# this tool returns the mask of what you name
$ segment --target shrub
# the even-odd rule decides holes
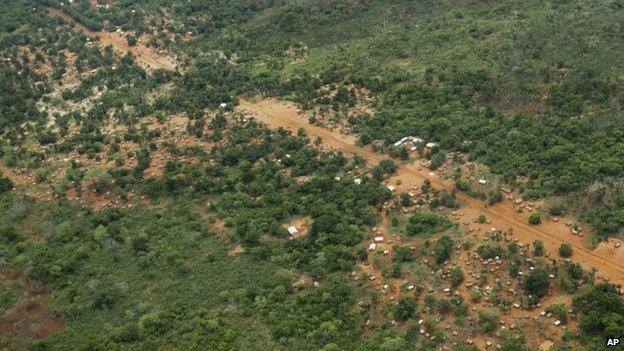
[[[1,176],[3,175],[1,173],[0,176],[0,194],[12,190],[14,186],[13,182],[9,178]]]
[[[562,257],[567,258],[572,256],[573,252],[573,250],[570,244],[564,243],[563,245],[562,243],[559,249],[559,255]]]
[[[478,218],[477,219],[478,222],[481,223],[485,223],[487,220],[487,216],[486,218],[485,214],[480,214]]]
[[[445,235],[440,238],[436,243],[434,247],[434,254],[436,258],[436,262],[439,264],[444,262],[448,260],[452,251],[453,242],[450,237]]]
[[[471,289],[469,295],[470,293],[470,297],[471,301],[475,302],[479,302],[480,301],[482,297],[482,293],[480,289],[475,287],[476,288]]]
[[[535,240],[533,243],[534,248],[534,252],[535,256],[543,256],[544,254],[544,246],[543,242],[539,240]]]
[[[548,292],[549,284],[549,277],[547,272],[543,268],[539,267],[533,270],[525,279],[523,284],[525,291],[528,295],[532,295],[540,298],[546,296]]]
[[[497,327],[499,323],[499,316],[497,311],[491,309],[480,311],[478,324],[482,331],[486,333],[490,333],[494,331]]]
[[[470,184],[466,179],[460,178],[455,181],[455,185],[456,189],[462,191],[466,192],[466,191],[470,190]]]
[[[542,218],[540,213],[534,212],[529,217],[529,223],[533,225],[537,225],[541,223]]]
[[[410,217],[406,229],[406,234],[410,236],[419,235],[429,235],[438,233],[451,227],[452,226],[452,222],[443,216],[429,211],[425,212],[417,213]]]
[[[399,301],[395,310],[395,319],[401,322],[403,322],[414,316],[417,306],[417,302],[415,298],[409,297],[402,297]]]
[[[450,277],[451,283],[453,287],[456,287],[461,284],[464,280],[464,275],[460,268],[453,268],[450,272]]]

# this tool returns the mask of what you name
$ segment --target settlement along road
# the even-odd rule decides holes
[[[542,240],[548,252],[552,253],[552,257],[557,257],[559,246],[564,243],[572,245],[574,252],[572,260],[579,263],[586,269],[596,268],[599,275],[609,279],[612,283],[624,284],[624,263],[615,259],[612,255],[598,253],[586,248],[582,238],[569,234],[569,228],[564,225],[565,219],[558,223],[552,222],[546,222],[536,226],[529,225],[526,219],[526,215],[518,214],[513,205],[509,203],[487,206],[480,201],[458,191],[457,198],[465,203],[461,209],[470,219],[482,213],[492,221],[489,226],[502,230],[511,230],[514,237],[525,243],[531,243],[537,239]],[[374,153],[370,147],[361,147],[356,144],[356,138],[333,131],[308,123],[307,119],[302,117],[294,106],[272,100],[265,100],[255,103],[240,98],[240,107],[252,113],[254,117],[273,128],[281,127],[293,131],[303,127],[310,137],[322,137],[323,144],[328,147],[341,150],[347,154],[358,155],[375,164],[389,157]],[[420,186],[425,179],[429,179],[434,187],[442,189],[452,190],[454,186],[452,182],[440,180],[435,176],[431,176],[428,170],[422,170],[418,165],[400,165],[397,174],[391,181],[401,179],[401,185],[396,187],[398,191],[406,191],[409,187]]]

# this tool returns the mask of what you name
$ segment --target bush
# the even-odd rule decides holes
[[[476,288],[474,288],[469,291],[471,301],[475,302],[479,302],[480,301],[482,297],[482,293],[479,288],[474,287]]]
[[[440,238],[436,243],[434,247],[434,254],[436,258],[436,263],[440,264],[446,261],[450,258],[451,252],[452,252],[453,242],[450,237],[445,235]]]
[[[396,308],[395,313],[395,319],[401,322],[403,322],[414,316],[417,306],[417,302],[415,298],[407,297],[402,297],[399,301]]]
[[[533,225],[537,225],[541,223],[542,218],[540,213],[534,212],[529,217],[529,223]]]
[[[561,257],[568,258],[572,256],[573,252],[573,250],[570,244],[564,243],[563,245],[562,243],[559,249],[559,254]]]
[[[480,311],[478,324],[481,329],[484,333],[490,333],[496,330],[499,323],[499,316],[497,311],[491,309]]]
[[[504,257],[505,253],[505,251],[503,247],[499,245],[495,245],[487,244],[486,245],[482,245],[477,248],[477,252],[481,258],[485,259],[489,259],[497,257]]]
[[[126,36],[127,42],[129,46],[136,46],[138,42],[138,40],[135,36],[130,34]]]
[[[406,229],[406,234],[410,236],[419,235],[429,235],[441,232],[451,227],[452,226],[452,222],[443,216],[429,211],[425,212],[417,213],[410,217]]]
[[[0,194],[12,190],[14,186],[14,184],[11,179],[2,176],[2,174],[0,174]]]
[[[548,292],[549,284],[549,277],[547,272],[543,268],[540,267],[536,268],[525,278],[523,286],[527,295],[532,295],[538,298],[546,296]]]
[[[460,178],[455,181],[455,185],[456,189],[461,191],[465,192],[470,190],[470,184],[466,179]]]
[[[566,208],[564,205],[558,204],[553,204],[555,205],[551,205],[548,210],[550,215],[556,216],[560,216],[564,214],[566,212]]]
[[[450,272],[450,278],[452,286],[455,287],[459,286],[464,280],[464,275],[460,268],[453,268]]]
[[[544,246],[543,242],[539,240],[535,240],[533,243],[534,249],[534,255],[539,257],[544,255]]]

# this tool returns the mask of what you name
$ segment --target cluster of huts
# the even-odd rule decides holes
[[[416,151],[418,148],[418,146],[423,144],[424,140],[418,137],[412,136],[407,136],[402,138],[393,144],[393,146],[397,147],[404,146],[408,147],[410,151]],[[433,142],[429,142],[425,144],[425,148],[428,149],[432,149],[438,146],[438,144]]]

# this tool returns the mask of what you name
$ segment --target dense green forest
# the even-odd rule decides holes
[[[278,1],[126,0],[96,1],[27,0],[0,2],[0,157],[5,167],[34,172],[34,180],[23,185],[0,174],[0,308],[6,319],[24,294],[33,298],[32,310],[64,326],[43,338],[31,332],[15,332],[0,322],[0,349],[14,350],[430,350],[445,346],[457,351],[479,349],[468,344],[450,345],[450,326],[471,338],[496,336],[501,350],[532,350],[530,336],[497,329],[515,300],[534,308],[552,292],[570,294],[574,314],[555,304],[547,312],[579,328],[566,331],[551,350],[592,350],[607,337],[621,337],[624,332],[624,303],[618,286],[598,282],[592,272],[564,259],[575,255],[564,247],[559,260],[544,256],[539,240],[521,248],[496,231],[484,244],[465,238],[456,224],[435,211],[440,206],[455,210],[460,205],[454,193],[422,187],[423,197],[415,202],[405,193],[396,197],[384,183],[401,162],[401,151],[387,147],[408,134],[439,142],[441,151],[425,156],[444,164],[445,152],[458,151],[483,164],[526,199],[559,198],[565,205],[550,208],[552,215],[571,214],[590,224],[596,237],[621,236],[624,229],[624,131],[621,71],[624,67],[624,1],[392,1],[370,0]],[[272,130],[232,108],[242,98],[278,97],[309,111],[310,120],[328,120],[356,134],[359,145],[372,145],[399,157],[377,164],[322,147],[303,131]],[[89,29],[128,32],[128,44],[139,38],[151,48],[179,57],[180,67],[174,71],[141,67],[132,53],[120,54],[46,13],[45,6],[62,9]],[[504,260],[506,279],[518,285],[520,293],[512,299],[487,267],[473,275],[486,290],[471,289],[468,297],[438,292],[445,286],[460,287],[472,278],[447,263],[474,252],[475,260]],[[411,249],[395,243],[390,263],[381,252],[371,252],[366,240],[384,218],[389,215],[394,236],[414,240]],[[380,290],[370,290],[365,279],[354,279],[356,269],[370,262],[381,269],[383,279],[401,280],[402,297],[389,301]],[[169,131],[153,127],[181,114],[188,117],[180,134],[194,138],[192,143],[170,141]],[[110,196],[119,205],[94,210],[71,200],[91,194]],[[305,235],[291,239],[286,224],[301,217],[311,222]],[[468,306],[488,301],[490,309],[472,313]],[[158,175],[151,176],[161,155],[165,160]],[[420,210],[408,215],[398,209],[416,205]],[[31,195],[12,190],[31,186]]]

